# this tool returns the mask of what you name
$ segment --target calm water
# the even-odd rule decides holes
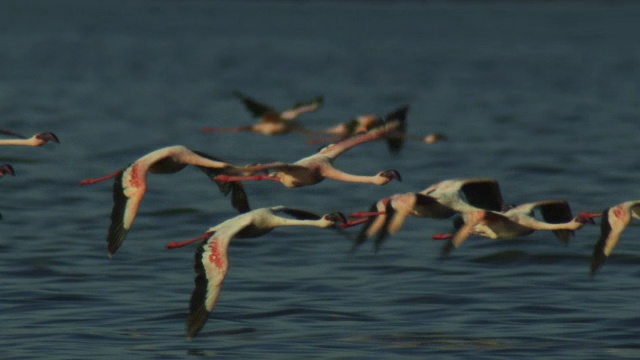
[[[288,205],[319,212],[364,210],[374,200],[394,193],[420,190],[437,181],[451,177],[484,176],[499,178],[506,202],[515,203],[553,198],[568,199],[575,211],[597,211],[622,201],[639,198],[640,161],[636,156],[640,123],[640,7],[632,3],[524,2],[338,2],[124,1],[3,1],[0,24],[0,125],[27,134],[50,129],[60,137],[62,144],[35,148],[1,148],[0,161],[13,163],[18,176],[2,178],[0,247],[0,347],[5,358],[109,358],[165,359],[186,357],[285,358],[530,358],[640,358],[640,318],[637,307],[640,285],[640,227],[632,223],[614,253],[595,279],[588,278],[589,257],[599,232],[598,226],[585,227],[567,247],[545,232],[507,243],[474,238],[446,259],[438,258],[441,243],[429,241],[431,234],[450,230],[450,222],[413,218],[375,255],[371,243],[350,256],[350,242],[334,232],[317,229],[280,229],[263,238],[233,242],[230,251],[231,268],[216,309],[198,338],[185,340],[184,327],[193,280],[193,247],[167,253],[163,243],[193,237],[236,213],[199,170],[187,169],[173,176],[152,176],[139,216],[123,247],[110,261],[106,255],[105,239],[112,204],[110,183],[79,188],[78,180],[106,174],[159,147],[180,143],[238,163],[297,159],[314,151],[300,136],[265,137],[248,134],[204,135],[199,127],[245,125],[253,120],[230,92],[236,88],[279,108],[318,95],[325,95],[325,108],[300,120],[309,127],[318,129],[361,113],[384,113],[401,104],[410,104],[410,133],[445,132],[451,140],[433,145],[408,143],[400,156],[390,156],[381,143],[366,144],[343,155],[335,164],[356,173],[372,174],[382,169],[397,168],[405,182],[376,187],[327,181],[312,187],[290,190],[273,183],[246,184],[253,207]]]

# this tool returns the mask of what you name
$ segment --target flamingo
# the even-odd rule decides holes
[[[0,145],[17,145],[37,147],[41,146],[48,142],[59,143],[58,137],[52,132],[44,132],[38,133],[29,138],[19,133],[9,130],[4,130],[0,129],[0,134],[5,135],[9,135],[18,139],[0,139]]]
[[[458,213],[468,212],[481,209],[498,211],[502,209],[503,203],[498,181],[490,178],[462,178],[445,180],[432,185],[420,192],[411,192],[400,194],[396,194],[380,200],[372,205],[369,212],[353,212],[350,217],[363,217],[366,224],[361,230],[354,244],[354,250],[363,243],[366,239],[378,234],[375,243],[375,250],[378,251],[387,235],[396,233],[400,228],[408,216],[441,219],[447,219]]]
[[[613,250],[625,228],[629,225],[631,218],[640,219],[640,200],[634,200],[630,201],[626,201],[606,209],[602,212],[601,231],[598,241],[594,248],[591,264],[591,274],[595,276],[595,273],[604,263]]]
[[[186,241],[169,243],[166,248],[175,248],[198,241],[205,240],[198,248],[195,255],[195,285],[190,302],[190,312],[186,324],[188,337],[195,337],[205,324],[218,298],[222,283],[227,273],[229,264],[227,254],[228,245],[233,238],[252,238],[259,237],[268,233],[277,227],[292,226],[306,226],[324,228],[329,228],[338,223],[346,223],[346,218],[341,212],[334,212],[320,216],[308,211],[280,206],[275,207],[261,208],[245,213],[225,221],[207,230],[204,235]]]
[[[312,138],[306,141],[309,144],[317,144],[340,141],[352,136],[366,132],[373,128],[378,126],[384,122],[383,118],[371,114],[367,115],[361,115],[339,124],[317,132],[323,135],[332,135],[318,138]],[[395,133],[386,137],[386,139],[389,151],[394,154],[399,153],[406,140],[413,140],[429,144],[433,144],[440,141],[448,139],[445,135],[440,133],[432,133],[422,137],[406,134],[406,123],[402,128],[398,129]]]
[[[143,156],[126,167],[106,176],[82,180],[79,185],[87,185],[114,178],[113,193],[114,204],[111,215],[111,224],[107,235],[108,252],[110,257],[120,247],[131,227],[146,189],[146,179],[147,173],[167,174],[178,172],[188,165],[196,165],[211,178],[222,173],[236,173],[243,174],[245,170],[240,167],[229,164],[207,154],[189,149],[181,144],[158,149]],[[226,195],[231,192],[231,205],[240,212],[250,211],[246,194],[241,183],[236,182],[226,183],[216,181],[222,193]]]
[[[455,234],[435,234],[432,239],[449,239],[442,252],[445,256],[455,248],[459,247],[469,235],[474,234],[490,238],[495,240],[512,239],[530,234],[537,230],[552,230],[554,235],[564,243],[568,242],[574,231],[581,228],[587,223],[593,223],[593,214],[584,212],[573,218],[571,208],[566,200],[544,200],[542,201],[532,202],[513,207],[504,212],[481,210],[466,212],[462,214],[462,223],[457,223],[458,229]],[[536,209],[540,212],[544,221],[537,220],[532,215]]]
[[[256,170],[275,170],[271,173],[249,176],[242,176],[218,175],[214,179],[220,181],[267,180],[279,182],[288,188],[294,188],[316,184],[327,178],[340,181],[384,185],[395,179],[401,182],[401,176],[397,170],[384,170],[372,176],[364,176],[349,174],[335,168],[332,164],[336,157],[353,147],[361,144],[379,139],[393,132],[404,123],[408,107],[404,106],[388,114],[384,124],[363,134],[349,138],[322,148],[319,152],[290,164],[280,162],[250,166]]]
[[[233,128],[213,128],[207,127],[202,129],[202,132],[253,132],[265,135],[276,135],[285,134],[294,131],[306,132],[306,131],[295,122],[296,118],[303,113],[317,111],[323,104],[323,97],[319,96],[309,101],[299,102],[295,104],[289,109],[279,112],[270,106],[259,102],[237,91],[232,94],[241,99],[248,110],[255,117],[259,119],[257,123],[250,125]]]
[[[13,168],[12,165],[8,164],[0,164],[0,177],[7,175],[15,176],[15,173]]]

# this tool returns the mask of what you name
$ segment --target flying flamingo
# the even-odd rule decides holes
[[[280,162],[250,166],[256,170],[274,170],[269,174],[264,174],[249,176],[242,176],[218,175],[214,179],[220,181],[267,180],[277,181],[289,188],[294,188],[316,184],[327,178],[340,181],[360,183],[367,183],[377,185],[385,185],[393,179],[401,180],[399,172],[395,170],[388,170],[382,171],[373,176],[364,176],[349,174],[335,168],[332,164],[335,158],[351,148],[361,144],[379,139],[395,131],[404,123],[408,107],[404,106],[394,111],[387,116],[384,124],[367,132],[324,147],[319,152],[290,164]]]
[[[306,132],[295,120],[300,114],[308,112],[316,112],[323,104],[323,97],[319,96],[309,101],[295,103],[290,109],[279,112],[270,106],[259,102],[237,91],[232,94],[241,99],[248,110],[255,117],[259,119],[258,122],[252,125],[248,125],[235,128],[214,128],[206,127],[202,129],[202,132],[253,132],[265,135],[276,135],[285,134],[294,131]]]
[[[192,150],[182,145],[176,145],[155,150],[145,155],[129,165],[111,174],[102,177],[82,180],[79,185],[93,184],[114,177],[113,194],[114,203],[111,215],[111,224],[109,228],[107,240],[109,256],[113,254],[121,245],[131,227],[146,189],[146,173],[167,174],[178,172],[188,165],[193,165],[199,168],[212,179],[217,175],[226,173],[235,174],[243,174],[248,171],[201,152]],[[232,206],[241,212],[249,211],[248,199],[241,183],[235,182],[228,183],[216,181],[222,193],[226,195],[231,192],[231,200]]]
[[[318,137],[307,140],[307,144],[317,144],[341,141],[349,137],[366,132],[371,129],[378,126],[385,121],[382,118],[375,115],[361,115],[347,121],[317,132],[325,137]],[[393,134],[386,137],[388,148],[391,153],[398,153],[406,140],[413,140],[429,144],[433,144],[440,141],[448,139],[444,134],[436,133],[429,134],[423,137],[408,135],[406,131],[406,125],[399,129]]]
[[[0,177],[7,175],[15,176],[15,173],[13,168],[12,165],[8,164],[0,164]]]
[[[181,242],[168,243],[167,248],[174,248],[198,241],[205,240],[198,248],[195,255],[195,288],[190,299],[190,311],[187,322],[187,335],[194,338],[205,324],[218,298],[221,286],[227,272],[229,264],[227,256],[227,251],[230,241],[235,238],[256,238],[268,233],[277,227],[292,226],[307,226],[323,228],[329,228],[338,223],[346,222],[345,216],[339,212],[330,213],[320,216],[307,211],[281,206],[266,208],[261,208],[237,216],[209,229],[205,234],[196,238]]]
[[[396,233],[400,228],[408,216],[441,219],[447,219],[457,214],[481,209],[499,211],[504,207],[501,192],[497,180],[489,178],[462,178],[445,180],[432,185],[420,192],[411,192],[400,194],[396,194],[380,200],[372,205],[369,212],[355,212],[349,216],[354,217],[362,217],[366,224],[361,230],[354,244],[354,250],[369,238],[378,234],[375,241],[375,250],[378,251],[387,235]]]
[[[583,212],[576,217],[572,216],[569,204],[564,200],[545,200],[518,205],[503,212],[480,210],[462,213],[463,221],[457,224],[458,230],[453,234],[435,234],[432,239],[449,239],[442,251],[443,255],[449,254],[453,249],[458,247],[472,234],[483,236],[496,240],[511,239],[530,234],[537,230],[551,230],[557,238],[566,243],[576,230],[581,228],[587,223],[593,223],[594,214]],[[533,217],[534,210],[538,210],[541,214],[544,221],[540,221]]]
[[[604,210],[602,214],[601,231],[599,239],[594,248],[591,265],[591,274],[594,275],[597,270],[602,266],[615,247],[624,229],[629,225],[631,218],[640,219],[640,200],[634,200],[623,202]]]
[[[29,138],[23,135],[13,131],[9,130],[4,130],[0,129],[0,134],[5,135],[9,135],[18,139],[0,139],[0,145],[14,145],[31,146],[36,147],[41,146],[48,142],[59,143],[59,140],[55,134],[51,132],[44,132],[38,133]]]

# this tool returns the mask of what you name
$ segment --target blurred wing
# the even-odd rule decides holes
[[[240,98],[243,102],[248,111],[252,114],[253,117],[260,118],[277,118],[279,117],[275,109],[265,104],[259,102],[237,91],[234,91],[233,95]]]
[[[599,238],[594,247],[591,264],[591,275],[594,275],[597,270],[602,266],[618,241],[621,232],[612,235],[612,229],[609,220],[609,213],[610,209],[604,209],[601,219],[601,230]]]
[[[503,201],[498,182],[494,179],[471,179],[467,181],[464,181],[460,189],[469,204],[482,209],[494,211],[502,211]]]
[[[323,104],[323,96],[319,96],[309,101],[299,102],[295,103],[289,111],[297,112],[295,113],[299,114],[309,112],[314,112],[321,108]]]
[[[311,212],[303,210],[291,208],[281,207],[275,207],[271,209],[275,213],[283,213],[293,217],[300,220],[317,220],[321,218],[321,216]]]
[[[360,246],[370,237],[374,235],[382,226],[386,221],[386,215],[370,216],[368,221],[364,224],[354,242],[352,249],[352,253]],[[378,205],[382,206],[380,202],[376,202],[371,205],[368,212],[373,212],[378,211]]]
[[[568,202],[563,200],[553,200],[549,201],[545,201],[540,203],[538,207],[545,222],[554,224],[558,224],[570,222],[573,218],[570,206]],[[567,243],[574,234],[574,230],[554,230],[553,232],[558,239],[565,243]]]
[[[364,133],[353,136],[329,145],[321,149],[318,153],[329,158],[333,159],[351,148],[360,144],[380,139],[394,132],[404,124],[408,107],[404,107],[399,110],[397,110],[387,116],[385,123]]]
[[[113,193],[113,200],[114,202],[111,215],[111,223],[109,229],[107,238],[108,252],[110,256],[115,253],[121,245],[125,238],[137,214],[138,208],[144,194],[145,188],[144,182],[141,182],[137,179],[132,181],[132,169],[135,164],[122,171],[114,178]]]

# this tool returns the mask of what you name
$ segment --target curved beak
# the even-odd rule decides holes
[[[382,177],[383,176],[392,180],[395,179],[401,182],[402,180],[402,178],[400,174],[397,170],[391,169],[392,170],[387,170],[382,173]]]

